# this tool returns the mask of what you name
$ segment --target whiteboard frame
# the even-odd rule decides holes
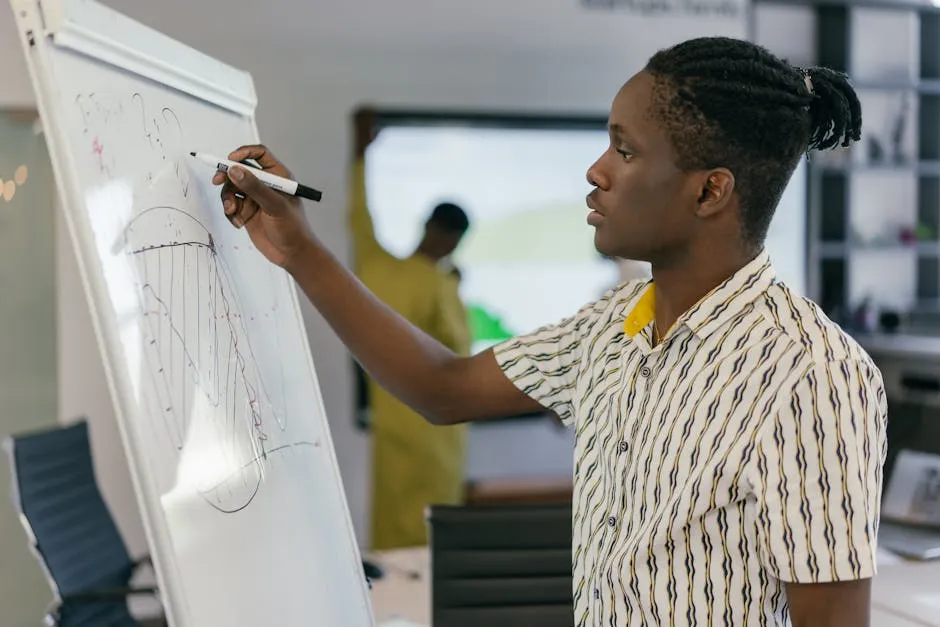
[[[80,244],[95,241],[85,214],[86,209],[63,118],[56,106],[58,90],[54,80],[52,49],[65,48],[173,88],[249,119],[253,142],[260,140],[255,115],[257,100],[252,77],[248,73],[224,64],[92,0],[10,0],[36,99],[56,180],[56,184],[93,324],[142,521],[149,544],[165,616],[170,627],[194,627],[189,618],[178,576],[169,576],[169,568],[176,568],[169,532],[154,484],[143,466],[136,421],[128,419],[137,404],[127,391],[134,389],[124,368],[113,365],[122,361],[121,341],[116,332],[118,325],[109,308],[96,306],[111,299],[94,248]],[[349,559],[361,560],[328,420],[324,420],[323,436],[345,513],[348,541],[354,552]],[[288,281],[292,312],[298,319],[312,386],[316,386],[320,413],[326,417],[326,413],[295,283]],[[370,596],[364,574],[357,582],[370,614],[369,626],[375,625]]]

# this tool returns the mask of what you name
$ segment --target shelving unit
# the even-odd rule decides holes
[[[862,103],[863,121],[862,141],[851,148],[813,154],[809,164],[807,256],[809,295],[838,321],[850,321],[851,313],[867,298],[876,309],[903,312],[932,307],[940,301],[940,8],[930,3],[787,0],[756,0],[753,19],[759,21],[764,7],[799,13],[812,30],[806,42],[814,50],[802,60],[848,73]]]

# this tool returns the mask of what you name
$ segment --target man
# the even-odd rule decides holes
[[[457,274],[441,265],[454,251],[469,228],[468,216],[459,206],[449,203],[437,204],[426,222],[422,238],[413,254],[403,259],[393,256],[378,243],[368,206],[365,179],[365,153],[377,133],[373,112],[365,108],[355,115],[355,155],[351,176],[349,219],[354,251],[354,271],[370,291],[408,321],[458,355],[469,355],[470,339],[467,315],[459,296]],[[373,446],[371,534],[372,548],[379,550],[427,544],[424,510],[428,504],[457,504],[463,501],[466,440],[465,425],[435,427],[368,377],[366,391],[369,404]]]
[[[865,353],[815,306],[776,281],[762,243],[776,205],[796,164],[808,149],[824,149],[860,139],[860,106],[844,76],[822,68],[799,71],[752,43],[726,38],[705,38],[684,42],[657,54],[616,93],[609,115],[610,146],[589,169],[588,222],[595,227],[595,245],[602,254],[651,262],[652,278],[621,285],[567,319],[469,358],[458,357],[375,300],[325,249],[308,228],[299,203],[258,184],[248,173],[234,171],[221,192],[228,216],[243,224],[266,258],[287,269],[359,360],[389,391],[440,425],[550,408],[576,433],[573,517],[573,592],[577,625],[736,625],[856,626],[868,624],[885,444],[886,403],[880,374]],[[290,175],[263,147],[236,149],[231,159],[256,157],[273,172]],[[240,201],[233,195],[240,188],[250,200]]]

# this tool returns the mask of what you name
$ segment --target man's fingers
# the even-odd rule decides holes
[[[223,205],[223,209],[226,216],[231,220],[239,211],[244,200],[242,194],[234,184],[226,179],[225,183],[220,194]]]
[[[263,145],[247,145],[239,148],[228,155],[229,160],[240,162],[249,159],[253,159],[260,165],[262,169],[286,178],[294,178],[288,169]]]
[[[245,195],[252,198],[263,205],[267,202],[274,202],[280,199],[274,190],[260,182],[247,168],[241,167],[231,167],[228,171],[228,178],[236,189]]]
[[[228,174],[234,186],[246,196],[246,200],[250,199],[269,214],[276,215],[284,211],[286,204],[286,200],[284,196],[259,181],[247,168],[233,167],[229,169]]]
[[[237,213],[229,219],[237,228],[240,228],[250,223],[250,222],[260,210],[257,204],[250,200],[246,199],[239,208]]]
[[[290,209],[290,199],[261,182],[254,173],[255,168],[234,166],[224,173],[216,173],[212,180],[213,184],[222,185],[221,197],[225,214],[232,223],[239,228],[251,222],[259,210],[263,211],[271,215],[279,215]],[[256,161],[264,171],[284,177],[291,177],[290,172],[263,145],[247,145],[234,151],[228,156],[231,161],[244,162],[250,159]]]
[[[249,222],[255,215],[259,209],[258,204],[249,198],[240,197],[241,194],[232,182],[227,182],[223,187],[221,195],[225,215],[233,225],[240,228]]]

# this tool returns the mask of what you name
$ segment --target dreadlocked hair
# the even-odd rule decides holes
[[[677,166],[688,171],[725,167],[733,173],[742,209],[743,236],[747,245],[760,247],[766,235],[777,204],[801,156],[810,151],[846,147],[861,137],[861,109],[858,97],[844,74],[822,67],[802,69],[791,66],[762,47],[747,41],[723,37],[709,37],[689,40],[654,54],[645,67],[655,83],[651,113],[666,131],[677,154]]]

